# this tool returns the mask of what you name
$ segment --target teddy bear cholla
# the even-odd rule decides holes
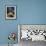
[[[14,40],[15,42],[16,34],[14,33],[10,33],[8,37],[9,40]]]

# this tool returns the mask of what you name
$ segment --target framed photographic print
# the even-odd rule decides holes
[[[14,5],[15,6],[9,5],[7,6],[6,4],[6,19],[16,19],[16,6]]]

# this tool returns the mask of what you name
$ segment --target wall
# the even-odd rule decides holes
[[[46,0],[0,0],[0,44],[7,44],[8,42],[8,41],[7,37],[10,32],[16,32],[17,35],[18,30],[17,29],[17,25],[20,24],[46,24]],[[12,5],[16,5],[17,7],[17,19],[15,20],[5,20],[5,5],[10,5],[8,4]],[[17,44],[17,39],[16,42]]]
[[[22,0],[24,1],[20,1],[20,6],[19,4],[20,10],[20,14],[21,12],[20,17],[20,23],[23,24],[46,24],[46,0]]]
[[[18,31],[17,30],[17,25],[19,21],[19,17],[18,19],[19,16],[17,14],[17,19],[15,20],[6,20],[5,17],[5,5],[10,5],[8,4],[12,5],[16,5],[17,3],[17,1],[13,0],[0,0],[0,44],[7,44],[9,42],[8,38],[8,34],[11,32],[16,32],[16,36]],[[18,43],[17,38],[15,42]]]

